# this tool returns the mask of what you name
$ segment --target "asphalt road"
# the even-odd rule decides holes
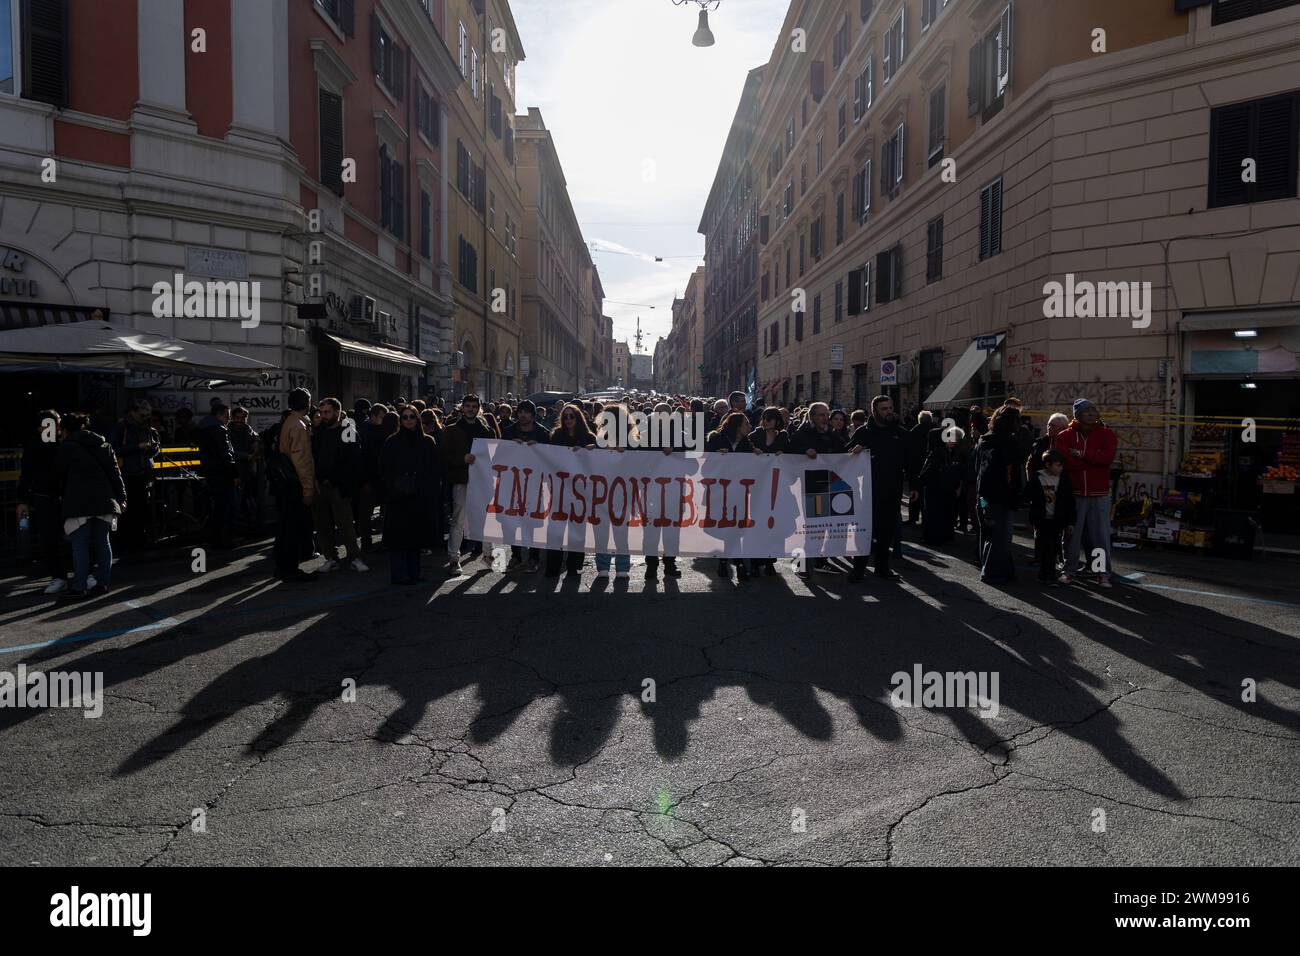
[[[388,587],[386,570],[332,573],[313,585],[276,585],[258,549],[235,551],[193,575],[188,553],[117,569],[119,588],[106,599],[56,606],[32,582],[11,580],[0,618],[0,670],[103,672],[104,715],[93,720],[72,709],[0,709],[0,864],[730,864],[1300,864],[1300,564],[1235,562],[1190,554],[1116,552],[1133,583],[1043,590],[1029,580],[1002,590],[981,585],[960,540],[944,554],[911,545],[902,585],[851,585],[842,576],[781,574],[740,584],[717,578],[710,562],[688,562],[682,580],[648,586],[638,565],[630,582],[594,584],[590,559],[580,582],[491,572],[411,590]],[[998,715],[982,717],[977,707],[893,707],[891,674],[921,669],[998,675]],[[1245,680],[1255,681],[1256,700],[1242,701]]]

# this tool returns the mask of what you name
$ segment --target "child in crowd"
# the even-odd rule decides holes
[[[1035,547],[1039,582],[1052,587],[1069,581],[1063,577],[1058,579],[1057,564],[1061,551],[1062,532],[1068,536],[1072,532],[1076,517],[1076,507],[1069,477],[1065,470],[1065,458],[1058,450],[1043,452],[1041,457],[1042,467],[1033,474],[1028,488],[1030,505],[1029,522],[1035,533]]]

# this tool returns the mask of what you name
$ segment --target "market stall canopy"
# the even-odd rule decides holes
[[[229,381],[257,381],[275,366],[213,347],[97,320],[0,331],[0,372],[67,371],[110,373],[149,372],[211,378]]]
[[[973,340],[949,373],[923,402],[923,406],[928,408],[947,406],[964,389],[1005,338],[1005,333],[999,333],[995,336],[985,336]],[[981,348],[981,339],[993,339],[992,348]]]

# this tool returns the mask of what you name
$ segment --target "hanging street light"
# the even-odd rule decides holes
[[[708,22],[708,10],[717,8],[722,0],[672,0],[674,5],[681,6],[687,3],[695,3],[701,7],[698,27],[692,39],[692,43],[697,47],[708,47],[714,45],[715,39]]]

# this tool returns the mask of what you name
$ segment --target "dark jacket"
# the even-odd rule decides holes
[[[705,445],[705,452],[752,452],[752,447],[748,437],[742,437],[734,447],[723,434],[715,432],[708,435]]]
[[[63,489],[63,515],[64,519],[121,513],[121,506],[126,503],[126,493],[124,481],[111,446],[102,436],[87,430],[71,433],[60,445],[55,462],[55,471]]]
[[[24,446],[20,468],[20,473],[15,496],[18,502],[31,504],[36,497],[60,498],[62,494],[62,484],[56,472],[56,462],[61,442],[43,442],[37,437]]]
[[[1053,521],[1063,527],[1071,527],[1076,523],[1077,510],[1068,472],[1063,470],[1057,488]],[[1029,503],[1029,524],[1038,526],[1046,522],[1046,501],[1045,492],[1039,478],[1040,469],[1033,473],[1027,485],[1027,495]]]
[[[766,433],[762,428],[757,428],[749,435],[749,442],[752,450],[765,454],[781,454],[789,451],[790,434],[783,429],[779,428],[774,432],[775,438],[771,445],[766,445]]]
[[[1053,449],[1053,438],[1045,433],[1034,442],[1024,463],[1025,473],[1027,481],[1043,466],[1042,455]]]
[[[468,483],[468,472],[469,468],[464,459],[471,451],[474,439],[496,439],[496,435],[482,418],[468,419],[461,417],[443,430],[443,441],[441,451],[446,468],[448,481],[453,485]]]
[[[866,448],[871,454],[872,482],[872,498],[884,495],[891,496],[895,504],[901,492],[905,475],[905,432],[895,423],[881,425],[873,418],[869,418],[866,425],[860,427],[849,440],[849,448],[860,447]]]
[[[414,550],[435,545],[435,530],[434,509],[439,505],[441,465],[436,440],[418,430],[401,429],[386,440],[380,453],[377,478],[385,500],[383,544],[396,550]]]
[[[991,504],[999,504],[1012,509],[1019,508],[1023,490],[1023,458],[1019,455],[1015,436],[995,436],[990,432],[981,438],[975,450],[977,477],[977,488],[979,496]]]
[[[839,434],[828,428],[826,432],[819,432],[811,421],[806,421],[791,434],[788,451],[797,454],[804,454],[811,449],[820,454],[843,453],[846,449],[844,443]]]
[[[215,416],[209,415],[202,419],[198,433],[198,442],[201,475],[210,480],[230,480],[236,478],[238,474],[234,451],[230,439],[228,427],[220,422]]]
[[[521,429],[518,421],[513,421],[506,426],[502,433],[502,438],[506,440],[527,442],[531,441],[540,444],[550,444],[550,434],[534,419],[532,429],[526,432]]]
[[[344,441],[346,419],[332,427],[321,426],[312,433],[311,441],[317,486],[331,485],[347,498],[353,497],[360,486],[363,474],[363,465],[359,437],[354,431],[354,441]]]
[[[904,444],[905,457],[904,466],[909,481],[915,481],[919,479],[919,474],[925,462],[929,449],[929,434],[934,428],[932,423],[918,423],[905,431]]]
[[[152,460],[162,446],[158,434],[148,423],[140,424],[128,418],[124,418],[113,427],[109,440],[112,447],[121,462],[121,469],[124,476],[131,477],[150,474],[152,470]],[[138,447],[146,441],[150,446],[145,450]]]

